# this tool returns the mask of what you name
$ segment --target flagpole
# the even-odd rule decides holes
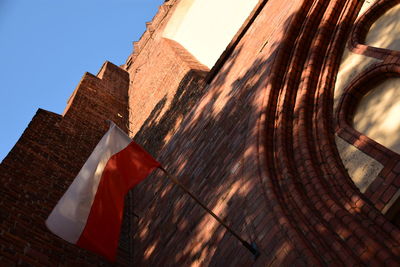
[[[220,218],[204,204],[194,195],[189,191],[187,187],[182,184],[176,177],[172,175],[166,170],[162,167],[160,165],[159,169],[161,169],[164,173],[171,181],[177,185],[184,191],[194,200],[223,226],[234,236],[252,253],[256,259],[260,254],[255,243],[250,244],[242,238],[230,227]]]

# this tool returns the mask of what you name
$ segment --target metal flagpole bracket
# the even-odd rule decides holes
[[[260,255],[260,253],[256,244],[257,243],[252,242],[250,245],[248,242],[244,242],[243,245],[253,254],[254,258],[255,261]]]
[[[138,219],[140,219],[140,216],[136,213],[133,211],[132,210],[133,215]]]
[[[166,176],[177,185],[185,192],[195,201],[206,211],[223,226],[245,246],[254,256],[254,260],[255,260],[259,257],[260,253],[255,243],[250,244],[241,237],[229,226],[211,210],[204,204],[195,196],[174,176],[170,174],[161,166],[158,168],[163,171]]]

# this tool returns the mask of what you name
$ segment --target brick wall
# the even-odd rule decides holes
[[[36,265],[63,263],[68,265],[85,263],[100,264],[102,260],[87,252],[82,251],[59,240],[46,231],[42,222],[70,182],[106,128],[104,118],[113,119],[122,127],[127,126],[134,139],[152,153],[156,158],[245,239],[257,244],[261,255],[257,260],[229,233],[161,173],[157,171],[132,191],[130,195],[133,204],[127,212],[137,214],[124,222],[122,254],[129,248],[134,264],[140,266],[254,266],[367,265],[398,265],[400,233],[353,184],[340,158],[335,144],[332,108],[333,88],[343,49],[361,2],[354,0],[321,1],[315,0],[299,0],[291,1],[269,0],[259,8],[231,49],[212,76],[212,81],[206,81],[208,69],[203,66],[178,43],[162,38],[162,31],[173,13],[177,0],[164,3],[140,40],[134,43],[134,50],[123,67],[127,72],[107,63],[99,74],[100,79],[86,73],[62,117],[40,110],[18,143],[1,165],[1,251],[0,258],[5,264],[22,263]],[[129,264],[125,257],[121,255],[120,264]]]
[[[0,223],[1,227],[0,236],[0,265],[4,266],[23,265],[27,266],[82,265],[105,263],[102,259],[63,241],[51,234],[44,225],[45,220],[59,199],[68,187],[95,146],[107,129],[106,118],[114,121],[125,131],[128,116],[127,103],[128,75],[124,70],[106,61],[97,77],[86,72],[70,99],[63,116],[47,111],[39,109],[26,129],[14,147],[0,165]],[[121,250],[120,261],[125,262],[128,258],[126,254],[129,248],[126,244]]]
[[[176,66],[188,66],[181,57],[169,58],[169,49],[157,33],[146,32],[144,36],[151,33],[154,40],[138,41],[140,53],[134,53],[128,70],[131,76],[130,95],[130,127],[136,141],[142,144],[216,213],[223,218],[247,240],[257,244],[262,254],[256,261],[242,245],[160,172],[154,174],[133,190],[134,210],[140,216],[134,219],[134,263],[140,266],[264,266],[270,264],[277,266],[298,266],[341,264],[398,264],[400,253],[398,249],[400,233],[352,183],[339,157],[335,143],[332,109],[333,87],[345,43],[361,5],[359,1],[346,0],[330,1],[286,1],[270,0],[261,10],[209,84],[196,84],[199,95],[193,96],[188,114],[184,113],[179,101],[169,101],[174,94],[180,99],[181,91],[188,93],[197,89],[185,81],[188,72]],[[147,126],[147,131],[140,130],[138,125]],[[183,118],[174,116],[182,112]],[[160,23],[158,30],[163,31]]]

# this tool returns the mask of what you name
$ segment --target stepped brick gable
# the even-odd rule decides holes
[[[365,266],[399,266],[400,261],[400,155],[396,151],[400,144],[400,136],[388,131],[397,131],[400,119],[393,115],[400,102],[399,94],[395,94],[400,73],[399,0],[360,1],[356,0],[261,0],[246,3],[246,9],[237,1],[226,2],[232,12],[249,10],[237,17],[242,25],[235,33],[216,40],[221,25],[217,25],[197,43],[184,38],[189,15],[201,17],[209,23],[223,23],[224,0],[204,7],[192,0],[169,0],[162,4],[122,67],[106,61],[97,76],[86,73],[72,95],[62,116],[39,109],[17,143],[0,165],[0,265],[49,266],[112,265],[104,259],[67,243],[50,233],[43,223],[53,207],[72,181],[96,144],[107,129],[107,120],[112,120],[148,151],[208,206],[245,239],[257,245],[260,255],[257,259],[236,239],[160,171],[155,172],[127,195],[117,266]],[[205,56],[201,46],[213,48],[213,41],[226,47],[217,60],[200,62]],[[216,19],[202,15],[208,8],[215,8]],[[378,117],[363,118],[372,107]]]

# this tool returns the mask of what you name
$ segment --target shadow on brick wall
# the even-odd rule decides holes
[[[168,137],[173,135],[177,128],[177,122],[182,120],[204,94],[206,90],[204,86],[204,78],[207,72],[196,70],[190,70],[184,77],[180,83],[176,92],[170,104],[168,106],[167,103],[167,95],[164,96],[156,105],[147,119],[146,119],[141,128],[135,136],[134,140],[141,144],[148,151],[154,155],[157,155],[168,139]],[[163,109],[167,106],[168,109],[163,113]]]
[[[231,84],[229,90],[222,88],[226,82],[226,77],[236,63],[236,59],[242,48],[238,47],[222,71],[216,78],[209,92],[207,86],[200,88],[199,83],[190,73],[183,79],[170,107],[161,118],[157,118],[166,103],[166,97],[160,100],[134,139],[156,156],[169,171],[173,173],[209,206],[223,218],[248,241],[256,241],[254,224],[245,212],[254,213],[255,209],[247,202],[246,195],[259,200],[258,208],[267,209],[260,188],[241,188],[251,174],[243,170],[246,140],[255,138],[256,131],[251,130],[255,128],[260,111],[255,102],[260,93],[256,90],[264,83],[270,71],[271,63],[275,56],[276,50],[266,59],[257,59],[245,73]],[[134,209],[141,218],[134,218],[134,262],[143,267],[151,264],[173,266],[205,261],[212,265],[219,265],[224,261],[231,264],[252,261],[252,255],[235,239],[220,226],[196,204],[176,186],[170,183],[162,174],[157,172],[134,190]],[[257,162],[246,162],[246,169],[257,171]],[[177,121],[184,117],[184,121],[178,125],[176,132],[172,132]],[[172,138],[166,143],[166,137],[172,134]],[[232,256],[226,259],[226,253]],[[276,48],[278,44],[271,45]]]
[[[338,64],[345,44],[344,39],[335,39],[336,35],[345,38],[348,22],[337,17],[340,12],[330,12],[345,2],[327,2],[314,6],[312,1],[303,1],[297,12],[283,19],[284,37],[267,45],[268,53],[262,53],[265,43],[261,48],[245,42],[238,47],[212,82],[201,94],[188,97],[184,102],[181,96],[190,92],[184,82],[175,97],[174,105],[158,120],[157,115],[165,105],[162,99],[144,126],[135,138],[154,154],[167,170],[174,174],[211,209],[225,220],[244,238],[259,245],[261,253],[260,259],[255,263],[261,266],[272,264],[277,266],[304,265],[327,265],[333,263],[351,263],[368,262],[378,253],[367,242],[382,242],[380,234],[361,233],[369,239],[358,243],[373,251],[365,257],[352,250],[349,240],[340,239],[340,233],[346,230],[356,235],[361,232],[350,229],[343,216],[334,221],[329,219],[338,210],[360,228],[364,229],[358,220],[368,222],[379,233],[383,232],[369,214],[380,216],[365,200],[363,211],[350,208],[362,196],[351,182],[337,154],[337,147],[330,142],[334,135],[331,125],[330,105],[320,100],[333,92],[333,84],[338,66],[329,66],[329,61]],[[186,266],[190,265],[207,266],[251,266],[254,262],[252,255],[233,237],[177,187],[172,184],[159,171],[133,190],[134,208],[140,215],[133,223],[134,245],[134,263],[141,266]],[[398,245],[393,238],[386,236],[385,242]],[[171,132],[170,127],[177,124],[177,131]],[[252,63],[246,62],[253,51]],[[318,120],[320,110],[324,121]],[[260,119],[263,114],[266,118],[265,122]],[[328,161],[329,167],[321,166]],[[338,179],[324,179],[332,176]],[[323,79],[328,72],[329,78]]]

